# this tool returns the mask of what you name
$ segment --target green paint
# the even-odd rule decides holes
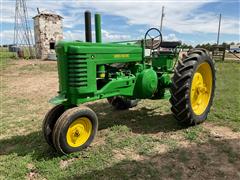
[[[176,53],[170,52],[163,52],[165,53],[160,53],[160,55],[156,57],[153,57],[152,60],[152,67],[153,65],[154,69],[157,69],[163,72],[169,71],[170,73],[173,69],[173,65],[177,58],[177,57]]]
[[[78,105],[87,102],[114,96],[126,96],[129,98],[136,98],[140,99],[149,98],[169,98],[168,89],[172,83],[170,78],[173,71],[173,67],[177,58],[176,53],[170,52],[161,53],[149,58],[145,58],[144,51],[145,53],[144,42],[143,40],[140,44],[102,43],[101,34],[101,18],[99,14],[95,14],[95,19],[96,43],[82,42],[59,42],[56,47],[56,51],[58,59],[59,91],[59,95],[51,99],[51,103],[58,104],[63,104],[67,106],[72,105]]]
[[[95,14],[95,27],[96,41],[97,43],[101,43],[102,42],[101,31],[101,18],[100,14]]]
[[[151,98],[157,90],[158,80],[158,79],[157,75],[155,71],[151,69],[144,69],[137,77],[136,84],[134,90],[134,97],[138,98]]]
[[[106,76],[105,72],[106,74],[105,67],[104,65],[98,65],[98,66],[97,70],[98,69],[97,73],[99,78],[105,78],[105,74]]]
[[[52,103],[57,104],[62,103],[66,105],[73,104],[79,104],[104,98],[115,96],[125,96],[135,98],[151,98],[155,96],[158,98],[169,98],[168,93],[164,91],[171,85],[170,72],[173,67],[174,59],[174,55],[171,53],[152,59],[152,63],[146,63],[146,59],[143,57],[144,49],[143,45],[136,45],[101,43],[69,42],[59,42],[56,49],[58,57],[59,80],[60,84],[59,89],[60,90],[59,95],[51,100]]]

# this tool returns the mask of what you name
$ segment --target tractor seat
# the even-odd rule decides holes
[[[181,45],[183,43],[180,41],[162,41],[161,45],[159,46],[162,48],[176,48],[176,47]]]

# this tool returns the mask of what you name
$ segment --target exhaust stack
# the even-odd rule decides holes
[[[85,36],[86,42],[92,42],[92,37],[91,22],[91,12],[89,11],[85,11]]]

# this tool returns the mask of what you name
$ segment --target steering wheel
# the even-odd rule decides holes
[[[156,28],[150,28],[145,34],[144,40],[145,46],[146,48],[154,50],[160,47],[160,46],[162,42],[162,34],[160,30]]]

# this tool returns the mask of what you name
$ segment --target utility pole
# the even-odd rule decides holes
[[[218,28],[217,41],[217,45],[219,45],[219,39],[220,35],[221,21],[221,14],[220,12],[219,19],[219,24]]]
[[[162,13],[161,18],[160,31],[162,31],[163,21],[164,15],[165,17],[164,10],[164,6],[162,6]]]

